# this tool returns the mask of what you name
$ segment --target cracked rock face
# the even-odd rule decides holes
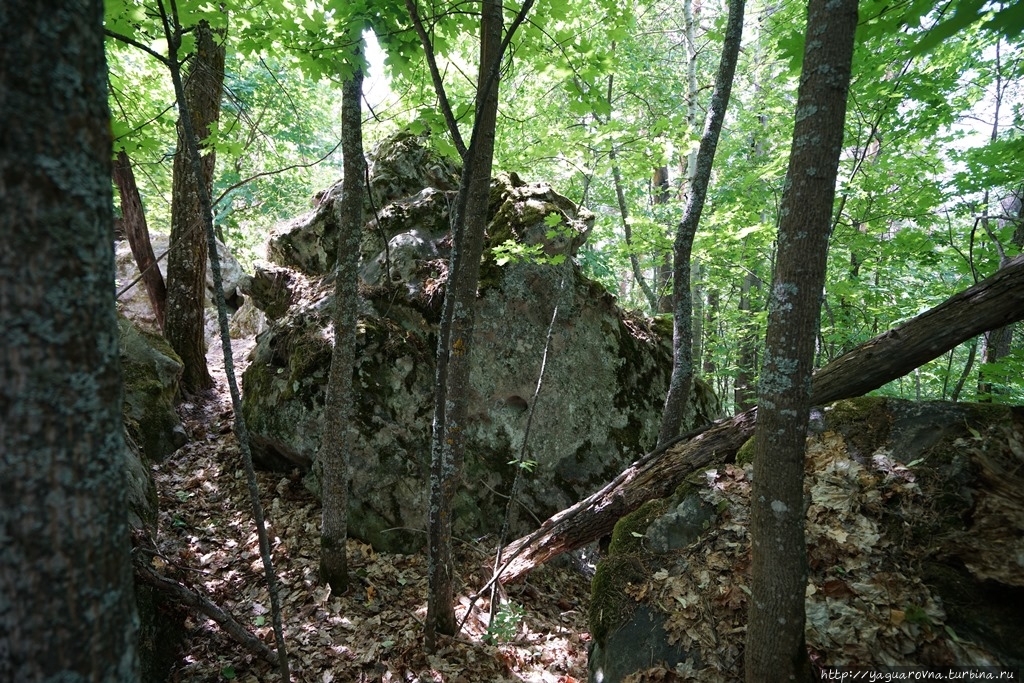
[[[583,276],[571,259],[588,235],[594,217],[543,183],[526,183],[511,173],[492,180],[490,219],[476,307],[476,327],[470,353],[472,388],[463,479],[455,503],[454,534],[466,538],[499,531],[517,470],[522,478],[513,533],[521,532],[595,490],[654,445],[671,366],[671,340],[664,326],[623,312],[601,286]],[[450,249],[449,210],[455,199],[456,169],[411,135],[384,142],[371,166],[371,189],[375,204],[364,229],[361,253],[357,367],[355,371],[355,440],[351,457],[349,533],[382,549],[409,553],[425,546],[436,339]],[[310,468],[310,484],[316,489],[316,462],[333,338],[330,316],[333,297],[333,245],[337,243],[336,202],[341,194],[331,189],[312,212],[287,224],[271,242],[272,263],[258,270],[252,289],[254,302],[268,313],[269,330],[261,335],[244,378],[244,410],[258,458],[267,466]],[[491,248],[502,245],[544,258],[498,266]],[[697,422],[717,414],[717,399],[700,385]],[[551,318],[555,317],[539,395],[535,396]],[[513,463],[522,457],[530,466],[522,468]]]

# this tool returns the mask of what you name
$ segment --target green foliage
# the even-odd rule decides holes
[[[525,613],[524,608],[513,602],[507,602],[499,606],[492,616],[483,639],[488,644],[495,644],[506,643],[514,640]]]
[[[530,473],[534,472],[538,464],[537,460],[511,460],[506,464],[516,466],[525,472]]]
[[[1010,37],[1021,30],[1019,3],[958,0],[944,9],[927,0],[892,5],[882,0],[863,0],[822,316],[818,363],[823,363],[937,303],[997,269],[1000,256],[1020,253],[1016,226],[988,219],[1001,213],[998,201],[1024,182],[1022,83],[1024,48]],[[575,259],[586,275],[607,286],[625,307],[650,308],[632,276],[631,258],[655,288],[687,197],[683,173],[688,153],[699,137],[724,23],[720,6],[701,4],[696,19],[697,121],[687,122],[687,46],[681,3],[540,0],[515,38],[503,69],[495,168],[546,181],[596,215],[595,227]],[[228,65],[222,118],[208,141],[218,150],[215,190],[217,222],[228,243],[250,264],[272,225],[308,209],[310,196],[340,176],[337,119],[338,86],[354,66],[350,49],[366,30],[374,31],[383,49],[391,92],[364,125],[368,144],[401,127],[431,134],[437,150],[457,156],[403,2],[269,0],[255,5],[189,0],[177,3],[183,26],[205,19],[227,30]],[[701,317],[700,363],[709,381],[728,397],[746,345],[761,343],[782,185],[788,160],[806,9],[798,3],[754,3],[730,110],[719,146],[709,196],[694,246],[694,295]],[[105,27],[139,45],[108,39],[110,98],[116,149],[124,147],[133,160],[152,230],[167,230],[176,113],[165,65],[139,47],[166,54],[158,14],[140,0],[106,0]],[[477,51],[478,17],[453,1],[432,5],[428,24],[453,109],[465,137],[472,125]],[[968,344],[879,391],[889,395],[948,399],[968,364]],[[988,367],[975,360],[959,396],[963,400],[978,398],[979,371],[993,378],[993,401],[1020,400],[1023,371],[1018,351]],[[511,239],[493,248],[496,263],[560,262],[565,257]],[[626,245],[612,168],[618,169],[632,240]],[[662,204],[651,171],[665,165],[669,171],[668,201]],[[998,87],[1001,105],[998,125],[991,119]]]

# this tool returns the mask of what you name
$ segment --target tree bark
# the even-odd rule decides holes
[[[206,240],[212,274],[225,373],[235,418],[234,427],[241,454],[251,501],[261,557],[268,586],[277,651],[278,666],[282,681],[290,681],[290,666],[284,639],[283,622],[276,576],[273,567],[269,541],[252,460],[250,441],[243,413],[240,394],[235,377],[231,342],[213,221],[212,204],[208,185],[200,181],[204,172],[198,136],[192,124],[193,120],[181,75],[178,51],[184,31],[180,24],[175,3],[170,2],[170,15],[162,0],[156,3],[168,48],[166,64],[169,68],[177,105],[182,115],[179,120],[180,142],[184,144],[178,156],[183,158],[190,168],[199,209],[198,217]]]
[[[616,153],[613,147],[609,154],[613,164],[612,170],[615,189],[625,241],[635,282],[641,288],[651,310],[652,314],[657,312],[658,298],[646,280],[641,269],[638,255],[633,242],[631,223],[629,217],[620,170],[616,161]],[[609,103],[610,101],[611,77],[609,83]]]
[[[842,147],[859,0],[811,0],[808,9],[804,55],[795,116],[795,127],[780,212],[776,266],[769,300],[767,334],[759,384],[759,404],[754,440],[752,492],[750,497],[751,587],[745,650],[745,679],[751,683],[813,680],[804,634],[807,566],[803,485],[805,453],[816,339],[818,334],[839,159]]]
[[[352,386],[356,352],[358,264],[364,212],[366,162],[363,153],[361,104],[363,77],[362,62],[363,56],[362,37],[357,36],[357,46],[352,56],[353,72],[343,83],[342,100],[342,140],[344,172],[338,219],[339,230],[334,310],[334,344],[329,376],[322,439],[318,459],[321,467],[322,505],[320,552],[320,575],[336,595],[344,593],[348,587],[347,557],[346,553],[349,455],[353,441],[350,423],[352,413]]]
[[[717,422],[694,438],[681,437],[648,453],[596,493],[549,518],[536,531],[509,544],[502,556],[501,583],[515,582],[539,564],[562,553],[580,548],[610,533],[618,519],[649,500],[668,496],[686,477],[701,468],[733,460],[737,449],[754,433],[756,407],[737,415]],[[1024,319],[1024,254],[995,274],[928,311],[855,348],[817,372],[812,379],[811,405],[818,405],[864,394],[904,375],[982,332]]]
[[[469,378],[469,353],[474,324],[476,294],[488,208],[498,100],[498,68],[502,52],[501,41],[503,22],[501,0],[483,0],[481,18],[481,46],[474,129],[466,155],[454,217],[453,243],[438,343],[432,446],[430,509],[428,517],[428,608],[425,626],[425,649],[435,651],[438,634],[454,635],[458,626],[454,606],[454,573],[451,531],[454,495],[459,485],[464,454],[463,428],[468,410]]]
[[[182,124],[179,119],[177,152],[174,159],[173,174],[171,244],[175,245],[168,257],[167,307],[165,337],[184,364],[181,386],[186,394],[210,388],[213,384],[206,362],[205,334],[206,268],[208,250],[196,185],[202,181],[210,194],[215,163],[215,152],[211,149],[203,156],[201,181],[194,179],[187,156]],[[193,130],[200,143],[210,135],[210,125],[218,120],[224,74],[225,48],[218,43],[208,22],[201,21],[196,28],[196,49],[185,85],[185,96]]]
[[[754,272],[748,271],[743,275],[738,306],[741,316],[745,321],[741,329],[737,362],[737,371],[734,386],[734,404],[736,412],[742,412],[756,405],[755,378],[757,374],[757,359],[758,347],[756,326],[750,321],[752,311],[751,294],[758,286],[759,282]]]
[[[103,37],[103,4],[100,0],[40,2],[33,0],[5,0],[0,13],[0,228],[0,586],[0,680],[24,682],[61,681],[139,681],[135,608],[125,496],[125,449],[121,411],[122,394],[113,285],[115,276],[112,240],[111,148]]]
[[[730,95],[741,43],[745,0],[730,0],[728,20],[722,54],[711,102],[696,160],[694,179],[681,223],[678,227],[673,251],[673,310],[674,314],[673,337],[673,367],[659,434],[659,443],[666,443],[678,434],[692,389],[694,372],[692,352],[692,297],[690,289],[690,277],[692,246],[705,201],[718,141]]]
[[[152,248],[144,209],[129,157],[122,148],[115,157],[113,168],[113,178],[119,192],[125,233],[151,303],[158,326],[162,331],[164,327],[167,292],[165,283]]]

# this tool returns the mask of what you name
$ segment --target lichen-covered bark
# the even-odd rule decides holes
[[[113,285],[111,147],[102,28],[103,2],[6,0],[0,8],[0,219],[3,235],[0,245],[0,542],[0,681],[139,681],[124,475],[126,465],[121,412],[121,391]]]
[[[692,315],[693,303],[690,288],[692,247],[707,194],[715,153],[729,100],[741,42],[745,0],[730,0],[728,21],[721,58],[707,118],[696,158],[693,180],[683,217],[676,234],[673,253],[673,305],[674,319],[673,342],[674,351],[673,368],[659,436],[659,443],[666,443],[678,434],[693,386],[694,366],[692,351],[693,325]]]
[[[348,465],[354,434],[350,424],[355,412],[352,403],[352,386],[356,352],[356,340],[358,267],[363,219],[366,164],[363,152],[361,110],[363,70],[357,65],[350,77],[343,82],[342,109],[344,175],[338,220],[339,230],[335,287],[334,344],[329,375],[322,440],[318,458],[321,467],[322,513],[320,560],[320,578],[329,584],[333,592],[340,594],[348,588],[347,556],[346,552],[348,495]],[[358,65],[362,58],[361,38],[352,60]]]
[[[206,272],[208,249],[196,184],[187,155],[182,126],[179,120],[178,146],[173,169],[171,248],[168,256],[167,301],[165,336],[184,364],[182,387],[185,392],[195,392],[212,387],[212,379],[207,368],[204,332]],[[216,41],[213,29],[203,20],[196,28],[196,49],[185,85],[185,96],[188,109],[192,116],[192,127],[198,140],[203,141],[210,134],[210,125],[218,120],[224,74],[225,48]],[[203,182],[210,191],[215,163],[215,152],[211,149],[203,157]]]
[[[767,336],[760,378],[758,418],[754,444],[754,475],[751,502],[752,581],[745,655],[745,676],[749,683],[812,680],[804,634],[804,598],[807,576],[803,493],[805,444],[811,398],[811,380],[839,158],[841,152],[857,15],[857,0],[810,0],[803,66],[795,117],[796,121],[780,215],[776,269],[769,301]]]
[[[430,505],[428,517],[428,607],[424,640],[429,651],[435,648],[437,634],[454,635],[457,627],[454,609],[454,583],[451,541],[454,496],[460,482],[464,448],[464,432],[468,406],[470,365],[468,353],[473,334],[475,303],[489,202],[498,98],[498,78],[490,78],[501,59],[502,0],[483,0],[481,14],[481,48],[476,115],[473,134],[466,154],[454,220],[452,254],[438,344],[436,393],[433,425]]]

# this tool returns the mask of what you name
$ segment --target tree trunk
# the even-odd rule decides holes
[[[691,394],[694,373],[692,351],[692,298],[690,288],[690,275],[692,246],[705,201],[716,149],[730,95],[741,42],[745,0],[730,0],[728,20],[722,54],[709,111],[697,156],[694,180],[681,223],[678,227],[674,246],[673,289],[674,313],[673,346],[673,368],[659,435],[659,443],[665,443],[677,435]]]
[[[671,281],[672,277],[672,256],[670,250],[662,251],[659,247],[654,254],[654,263],[653,287],[658,297],[652,313],[672,313]],[[652,196],[652,202],[656,219],[660,213],[659,208],[664,207],[670,202],[670,189],[668,167],[664,165],[654,169],[652,180],[653,191]],[[694,72],[694,90],[696,89]]]
[[[170,242],[175,246],[168,256],[166,338],[183,363],[182,389],[188,394],[210,388],[213,383],[206,364],[205,333],[206,267],[208,251],[196,186],[185,150],[184,133],[179,120],[177,152],[174,159],[173,174],[172,214]],[[196,47],[185,86],[186,104],[192,116],[191,124],[200,143],[210,135],[210,125],[218,120],[224,74],[225,50],[223,44],[218,44],[208,23],[202,20],[196,28]],[[212,149],[203,156],[203,181],[209,193],[211,189],[216,154]]]
[[[207,243],[212,275],[225,374],[235,418],[234,427],[242,459],[251,501],[261,557],[267,582],[277,651],[278,667],[282,681],[290,681],[290,666],[284,639],[283,622],[276,576],[273,568],[269,541],[252,460],[249,436],[242,410],[241,399],[234,373],[232,349],[219,258],[217,254],[212,205],[208,184],[201,181],[204,171],[200,145],[182,78],[178,50],[184,30],[179,24],[175,4],[170,2],[171,12],[169,16],[163,0],[155,3],[159,12],[168,51],[166,63],[169,69],[177,105],[182,115],[179,120],[179,157],[184,159],[190,169],[199,210],[198,219]]]
[[[767,333],[759,386],[759,403],[754,441],[752,492],[750,497],[751,587],[745,650],[745,679],[751,683],[813,680],[804,634],[807,563],[804,524],[804,465],[816,338],[818,334],[839,158],[841,154],[857,17],[857,0],[811,0],[808,9],[804,58],[796,108],[795,127],[780,212],[776,266],[769,300]]]
[[[436,650],[438,634],[454,635],[457,627],[454,605],[454,570],[451,545],[452,504],[460,481],[464,453],[463,428],[468,410],[469,378],[469,354],[474,324],[476,294],[488,208],[498,100],[498,67],[500,63],[503,18],[501,0],[483,0],[481,18],[481,46],[474,129],[466,155],[454,219],[452,253],[438,342],[432,449],[430,508],[428,519],[428,608],[425,626],[425,646],[428,651]]]
[[[363,217],[366,165],[363,151],[361,107],[363,73],[361,64],[363,49],[360,35],[352,60],[354,71],[343,83],[342,102],[342,140],[344,172],[338,219],[339,229],[334,310],[334,345],[328,382],[324,424],[318,460],[321,466],[322,500],[322,516],[320,562],[320,578],[330,585],[334,594],[344,593],[348,587],[346,546],[348,497],[348,462],[353,439],[349,423],[353,414],[352,387],[356,348],[358,265]]]
[[[144,209],[129,157],[122,148],[116,156],[113,167],[113,178],[118,188],[125,232],[134,258],[140,273],[160,329],[164,329],[167,292],[164,280],[157,263],[150,240]]]
[[[928,311],[855,348],[816,373],[812,381],[812,406],[865,394],[907,373],[985,331],[1024,319],[1024,254],[995,274]],[[519,580],[535,566],[559,554],[582,547],[610,533],[618,519],[649,500],[667,496],[689,475],[700,468],[732,460],[736,451],[753,433],[757,408],[715,423],[693,439],[682,437],[647,454],[596,493],[546,520],[538,530],[509,544],[502,556],[502,584]]]
[[[122,419],[122,393],[113,285],[115,276],[112,243],[111,146],[104,52],[102,2],[4,0],[0,22],[0,227],[0,455],[0,680],[24,682],[59,681],[129,682],[139,680],[136,622],[125,495],[125,449]]]

